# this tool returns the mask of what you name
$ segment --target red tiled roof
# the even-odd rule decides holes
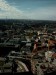
[[[54,58],[56,58],[56,53],[55,53],[51,56]]]

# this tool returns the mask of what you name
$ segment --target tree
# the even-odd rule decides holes
[[[13,59],[12,64],[12,73],[17,72],[17,69],[18,65],[15,60],[16,59]]]

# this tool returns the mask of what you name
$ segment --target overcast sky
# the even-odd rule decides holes
[[[5,19],[7,17],[9,19],[30,19],[43,20],[56,20],[56,0],[0,0],[0,19]]]

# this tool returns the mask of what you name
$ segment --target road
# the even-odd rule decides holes
[[[28,72],[29,71],[27,67],[23,62],[19,61],[18,62],[18,67],[17,69],[18,73],[20,69],[21,72]]]

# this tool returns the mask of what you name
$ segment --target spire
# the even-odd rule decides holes
[[[38,40],[36,39],[34,43],[33,52],[36,52],[37,50],[37,46]]]

